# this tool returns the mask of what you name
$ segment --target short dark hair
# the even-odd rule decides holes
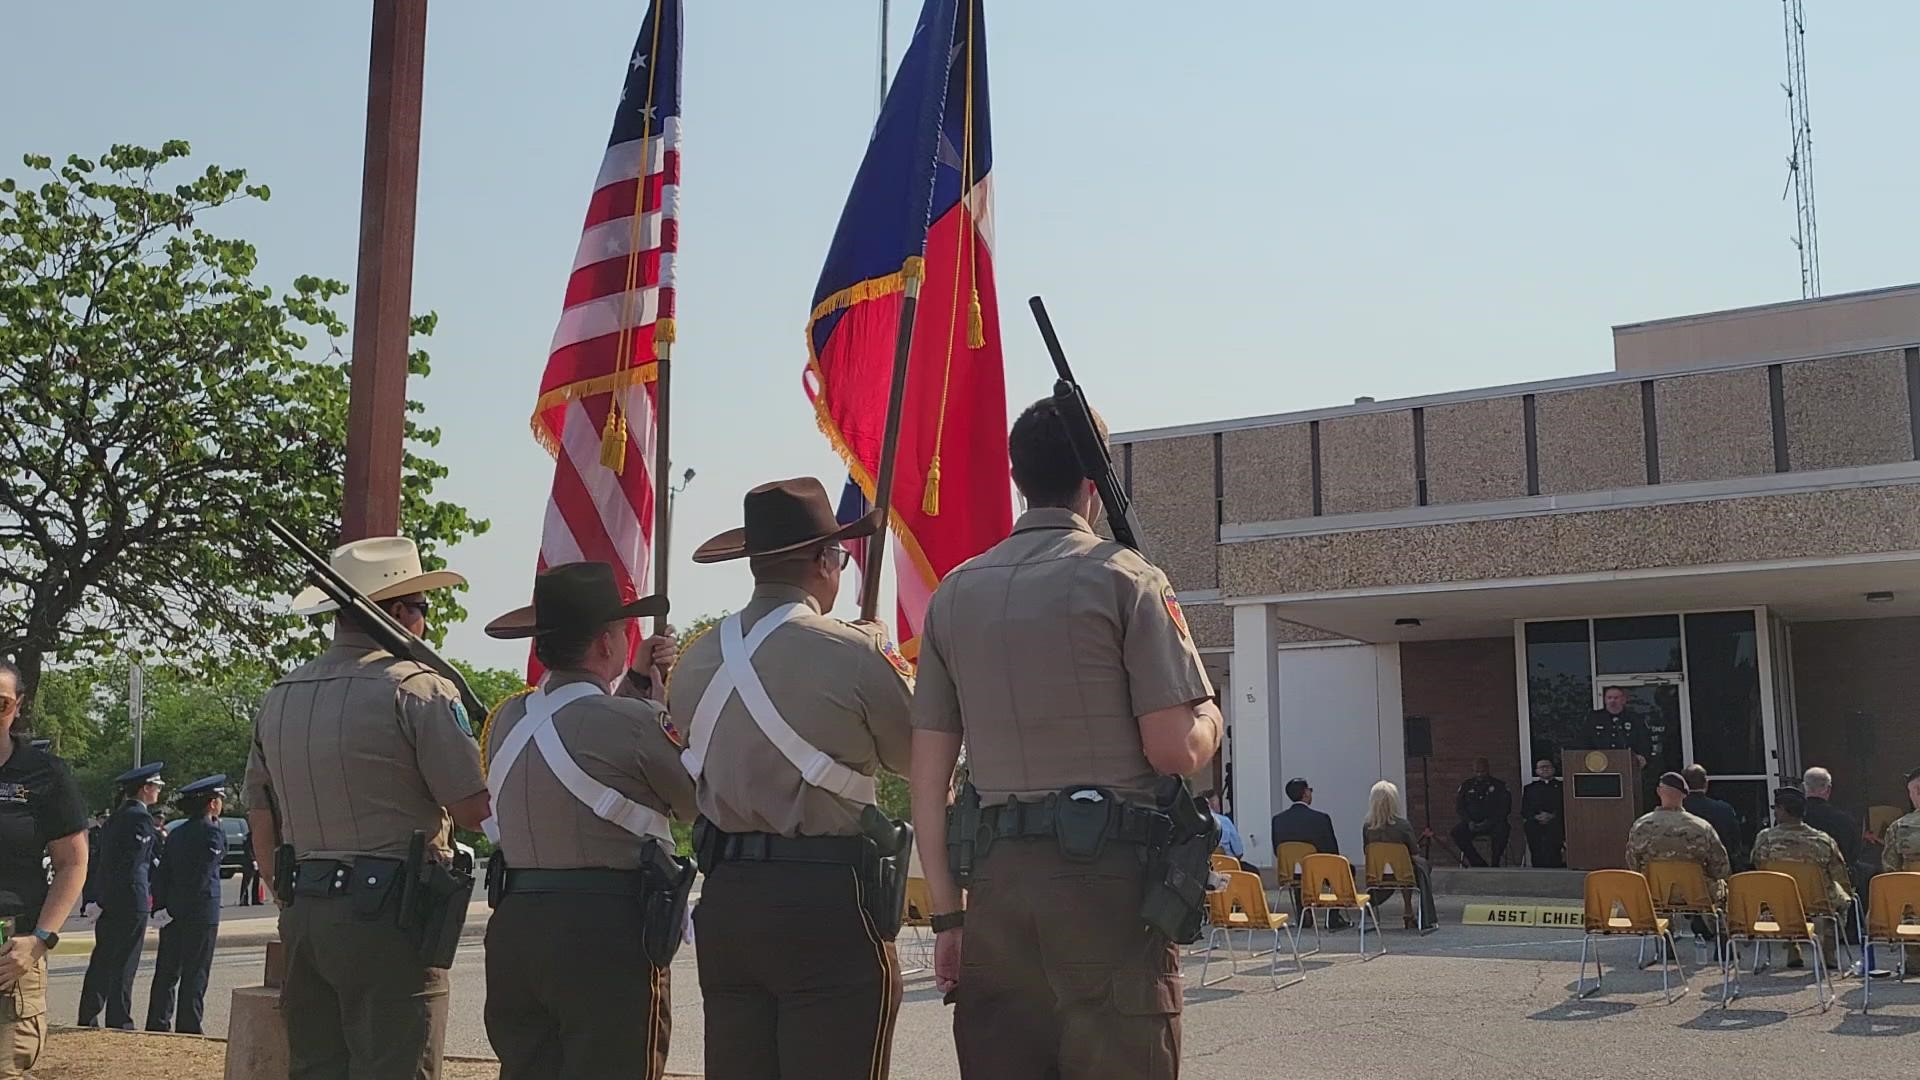
[[[1300,802],[1310,786],[1304,778],[1295,778],[1287,783],[1285,790],[1287,797],[1293,802]]]
[[[1920,779],[1920,767],[1916,767],[1908,772],[1905,777],[1905,782],[1910,783],[1917,779]]]
[[[1536,769],[1539,764],[1546,763],[1556,771],[1558,771],[1558,767],[1551,757],[1544,756],[1540,756],[1534,762]]]
[[[1066,505],[1087,477],[1079,462],[1067,427],[1053,398],[1046,397],[1029,406],[1016,420],[1009,435],[1008,446],[1012,478],[1030,506],[1054,507]],[[1106,442],[1108,433],[1105,424],[1096,412],[1094,422],[1102,442]]]
[[[1708,782],[1707,773],[1703,766],[1696,763],[1687,765],[1681,772],[1690,792],[1702,792],[1707,790]]]
[[[533,647],[535,658],[544,668],[566,670],[579,668],[595,640],[605,631],[604,625],[588,629],[570,628],[538,635],[534,638]]]
[[[17,697],[24,695],[24,679],[20,670],[15,664],[0,658],[0,673],[9,676],[12,682],[12,693]]]

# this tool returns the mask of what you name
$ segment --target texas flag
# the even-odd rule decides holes
[[[917,656],[917,639],[928,601],[945,573],[1007,536],[1012,520],[1006,439],[1007,419],[992,256],[991,146],[983,0],[925,0],[915,34],[889,92],[845,206],[815,291],[807,332],[810,357],[804,381],[822,430],[848,465],[850,488],[840,505],[842,515],[874,500],[899,323],[908,285],[919,287],[889,520],[897,543],[898,637],[907,656]]]

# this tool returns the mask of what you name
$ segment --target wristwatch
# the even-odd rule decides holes
[[[945,914],[936,914],[931,917],[931,926],[936,934],[951,930],[960,929],[964,926],[965,912],[963,910]]]
[[[36,929],[32,935],[41,941],[46,950],[50,952],[57,948],[60,938],[58,933],[43,929]]]

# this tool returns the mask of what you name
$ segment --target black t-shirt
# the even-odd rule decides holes
[[[25,737],[14,734],[12,755],[0,768],[0,894],[12,893],[22,905],[19,926],[33,927],[47,893],[47,878],[42,862],[48,842],[85,831],[88,823],[84,804],[67,763],[47,751],[33,748]]]

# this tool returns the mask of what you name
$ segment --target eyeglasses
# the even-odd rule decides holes
[[[430,610],[430,602],[424,598],[404,599],[393,601],[396,606],[405,609],[410,609],[414,611],[423,619],[427,616]]]
[[[832,565],[834,569],[844,569],[851,560],[851,551],[841,546],[836,545],[823,549],[823,554]]]

